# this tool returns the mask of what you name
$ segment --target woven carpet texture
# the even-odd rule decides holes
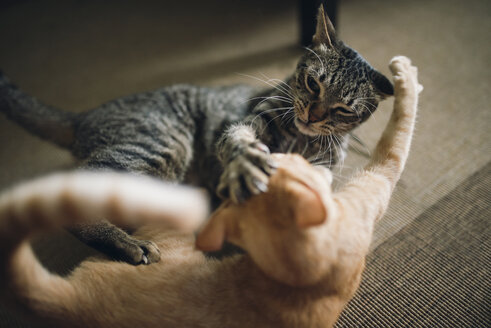
[[[388,63],[394,55],[407,55],[419,69],[419,78],[425,89],[421,95],[417,126],[407,166],[397,187],[387,213],[377,225],[361,289],[340,320],[339,327],[489,327],[489,275],[490,263],[489,240],[489,163],[491,159],[490,61],[491,55],[491,2],[486,0],[341,0],[339,6],[338,29],[341,39],[357,50],[376,68],[389,76]],[[209,85],[240,83],[262,84],[253,77],[284,78],[292,72],[302,48],[298,46],[299,30],[297,0],[201,1],[65,0],[19,0],[0,3],[0,68],[20,87],[45,102],[75,112],[87,110],[116,97],[181,82]],[[67,152],[32,136],[0,115],[0,188],[49,172],[74,167],[75,163]],[[36,244],[37,253],[46,267],[65,274],[91,251],[64,231],[51,235],[42,237]],[[381,104],[376,112],[356,133],[369,149],[373,148],[390,115],[392,104],[390,99]],[[368,159],[352,151],[343,166],[335,170],[338,185],[342,183]],[[39,326],[0,307],[0,327],[37,327]]]

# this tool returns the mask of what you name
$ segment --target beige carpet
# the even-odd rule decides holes
[[[296,46],[298,25],[295,1],[196,1],[168,4],[164,1],[21,1],[0,8],[0,67],[25,90],[51,104],[75,111],[85,110],[115,97],[178,82],[217,84],[241,82],[257,83],[236,73],[283,78],[291,71],[300,48]],[[419,117],[411,155],[388,212],[377,226],[373,244],[376,254],[389,245],[393,236],[404,239],[397,233],[418,223],[418,218],[452,191],[460,185],[491,160],[490,62],[491,2],[484,0],[414,0],[345,0],[340,3],[339,30],[342,38],[361,53],[376,67],[388,75],[387,63],[395,55],[408,55],[419,68],[421,83],[426,87],[421,97]],[[29,135],[0,116],[0,189],[23,179],[72,165],[72,160],[67,153]],[[357,133],[371,148],[374,144],[390,114],[391,102],[387,101]],[[76,262],[77,256],[67,263],[66,258],[70,257],[70,247],[60,247],[48,239],[42,242],[41,255],[49,267],[66,268]],[[367,160],[352,152],[340,174],[340,181]],[[63,245],[68,242],[78,249],[83,248],[67,236],[55,240]],[[9,326],[17,326],[18,320],[1,311],[1,318],[8,318]],[[482,266],[489,272],[489,254]],[[362,324],[368,327],[377,326],[375,321]],[[415,311],[408,314],[418,318],[422,314]],[[390,297],[395,301],[402,297],[396,293]],[[373,288],[375,294],[385,286]],[[474,248],[465,254],[473,257]],[[488,182],[483,190],[491,191]],[[418,284],[418,278],[408,283]]]
[[[491,163],[489,163],[419,216],[412,222],[381,244],[369,255],[361,286],[355,297],[344,311],[336,327],[433,327],[486,328],[491,326],[490,306],[491,280],[488,269],[491,262],[491,249],[490,245],[491,227],[488,220],[491,216],[491,194],[488,189],[491,184]]]

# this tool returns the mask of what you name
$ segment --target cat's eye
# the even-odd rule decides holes
[[[353,111],[344,107],[340,106],[336,107],[333,110],[336,114],[348,116],[346,115],[353,115],[354,113]]]
[[[317,95],[320,91],[320,86],[316,80],[311,76],[308,76],[307,81],[307,86],[308,88],[312,93]]]

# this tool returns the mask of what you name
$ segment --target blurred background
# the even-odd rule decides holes
[[[388,63],[394,55],[407,55],[419,69],[419,78],[425,89],[421,95],[419,116],[410,158],[387,214],[377,225],[362,287],[341,318],[338,327],[489,327],[490,257],[489,239],[491,155],[490,66],[491,2],[486,0],[339,0],[336,13],[337,30],[341,39],[358,51],[375,67],[389,76]],[[261,84],[256,80],[242,75],[285,79],[291,73],[301,52],[301,8],[305,3],[297,0],[157,1],[20,0],[0,2],[0,68],[21,88],[49,104],[72,111],[83,111],[120,96],[181,82],[211,85],[238,83]],[[68,153],[30,135],[0,115],[0,189],[31,177],[74,166],[74,162]],[[39,256],[50,269],[65,273],[90,251],[64,232],[40,239],[36,245]],[[392,103],[390,99],[383,103],[371,119],[355,132],[370,150],[377,140],[390,114]],[[340,184],[365,163],[366,158],[351,151],[343,168],[335,170]],[[0,310],[0,327],[32,327],[36,326],[5,310]]]

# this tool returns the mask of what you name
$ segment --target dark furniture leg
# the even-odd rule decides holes
[[[300,0],[300,8],[301,30],[301,43],[304,47],[310,45],[312,41],[312,37],[315,32],[316,22],[316,18],[317,10],[321,3],[324,4],[324,8],[334,26],[336,27],[336,17],[338,2],[340,0]]]

